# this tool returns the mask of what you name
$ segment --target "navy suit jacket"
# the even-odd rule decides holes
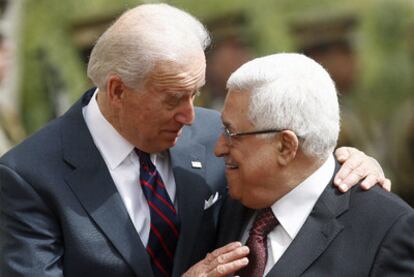
[[[0,160],[0,276],[112,276],[152,276],[150,262],[143,244],[130,219],[126,209],[103,160],[93,141],[82,115],[82,107],[90,101],[93,90],[86,93],[65,115],[53,121],[41,130],[7,153]],[[211,251],[215,244],[219,210],[222,203],[218,202],[204,211],[204,201],[217,191],[224,197],[226,192],[223,161],[214,156],[213,151],[221,126],[218,113],[197,107],[195,121],[191,127],[185,127],[177,145],[170,149],[171,162],[177,187],[178,212],[181,222],[181,230],[174,261],[173,276],[178,276]],[[203,168],[192,168],[191,161],[201,161]]]
[[[287,277],[304,276],[345,276],[414,276],[414,210],[395,195],[385,191],[377,186],[368,191],[362,191],[359,184],[343,195],[336,189],[331,181],[326,188],[316,203],[311,213],[292,243],[271,270],[267,276]],[[228,199],[223,207],[219,230],[218,247],[240,239],[247,222],[254,212],[233,199]]]

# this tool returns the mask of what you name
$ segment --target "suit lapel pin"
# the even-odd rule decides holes
[[[201,169],[202,167],[202,163],[199,161],[191,161],[192,168],[194,168]]]

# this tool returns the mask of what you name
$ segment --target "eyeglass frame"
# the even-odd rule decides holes
[[[251,135],[267,134],[272,133],[276,133],[281,132],[287,130],[285,129],[269,129],[254,131],[243,132],[233,133],[226,127],[224,125],[223,130],[223,132],[222,133],[227,145],[231,146],[232,144],[232,138],[235,137]]]

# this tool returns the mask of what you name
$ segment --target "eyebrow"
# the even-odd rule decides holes
[[[222,120],[222,124],[225,128],[232,129],[232,125],[231,122],[227,121],[222,117],[221,120]]]
[[[174,98],[179,99],[183,97],[184,97],[189,94],[187,91],[177,90],[166,89],[165,91],[168,93],[167,98]],[[198,90],[195,91],[190,93],[190,95],[196,94]]]
[[[167,96],[167,98],[180,98],[184,96],[185,94],[185,93],[177,91],[170,91]]]

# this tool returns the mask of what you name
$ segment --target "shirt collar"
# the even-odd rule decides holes
[[[106,119],[101,112],[97,103],[96,98],[99,91],[97,88],[93,96],[87,106],[83,107],[83,114],[96,146],[99,150],[107,164],[109,165],[111,170],[112,170],[119,166],[133,150],[134,146],[119,134],[116,130]]]
[[[328,159],[324,163],[324,164],[311,175],[291,191],[285,195],[271,206],[273,212],[281,225],[286,231],[292,240],[293,240],[303,225],[313,208],[316,202],[324,190],[331,179],[335,169],[335,162],[333,156],[329,155]]]

